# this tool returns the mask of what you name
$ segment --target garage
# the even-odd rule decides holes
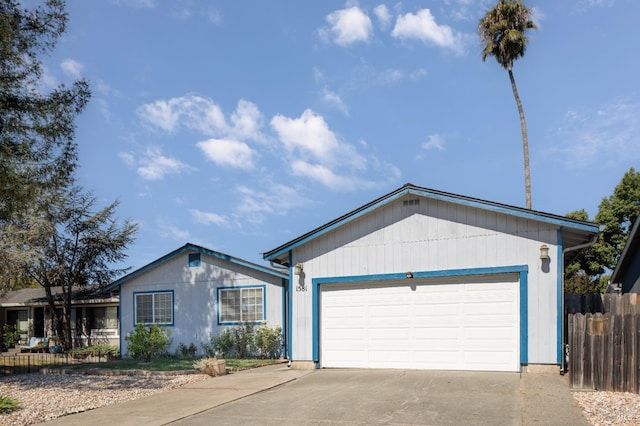
[[[518,274],[499,274],[495,275],[339,283],[324,283],[320,290],[320,368],[379,368],[502,371],[520,371],[520,303]]]

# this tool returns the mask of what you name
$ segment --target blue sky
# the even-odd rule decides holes
[[[90,81],[94,97],[77,122],[76,140],[80,150],[79,183],[94,193],[104,205],[119,198],[118,218],[132,218],[140,227],[135,244],[130,247],[126,264],[137,268],[189,242],[262,264],[261,254],[407,183],[517,206],[525,205],[521,135],[518,115],[507,73],[490,57],[483,63],[476,25],[493,1],[464,0],[383,2],[377,1],[269,1],[123,0],[101,1],[67,0],[70,19],[66,34],[45,62],[44,82],[51,87],[83,77]],[[539,29],[530,33],[526,56],[515,63],[514,72],[526,114],[530,146],[533,209],[561,215],[584,207],[593,219],[602,198],[609,196],[628,168],[640,166],[639,25],[640,3],[633,0],[579,0],[554,2],[528,1]]]

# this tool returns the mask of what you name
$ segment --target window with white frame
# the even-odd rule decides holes
[[[135,324],[173,324],[173,292],[156,292],[154,293],[138,293],[134,295],[135,301]]]
[[[248,287],[246,288],[231,288],[219,289],[219,323],[250,322],[261,322],[265,320],[264,315],[264,287]]]

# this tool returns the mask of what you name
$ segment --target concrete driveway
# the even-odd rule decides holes
[[[571,396],[564,380],[558,375],[472,372],[383,370],[319,370],[281,386],[226,404],[180,420],[176,424],[202,425],[217,424],[235,425],[256,424],[292,425],[307,424],[413,424],[436,425],[588,425]]]

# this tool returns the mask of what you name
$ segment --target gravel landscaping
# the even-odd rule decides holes
[[[573,396],[588,421],[595,426],[624,425],[640,425],[640,395],[631,393],[613,392],[587,391],[573,392]]]
[[[98,375],[76,374],[46,375],[34,373],[0,378],[0,394],[19,400],[20,408],[10,414],[0,415],[0,425],[28,425],[42,422],[66,415],[89,410],[147,396],[156,393],[204,380],[210,376],[202,374],[165,375],[161,374],[141,375]]]

